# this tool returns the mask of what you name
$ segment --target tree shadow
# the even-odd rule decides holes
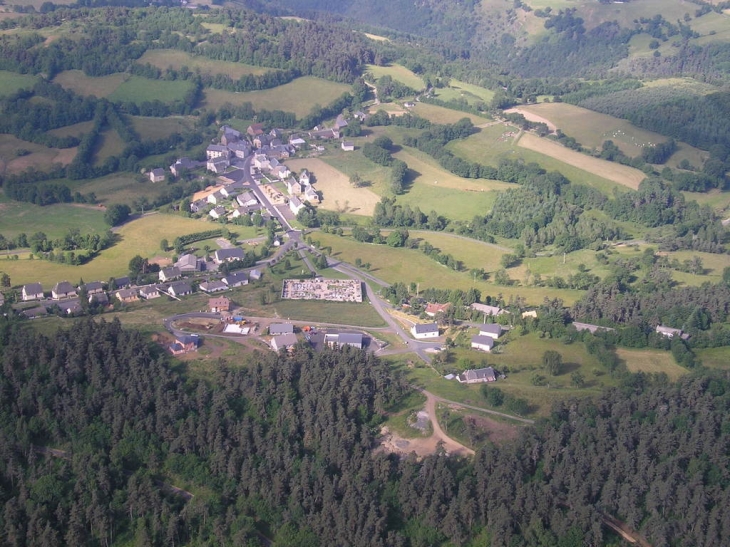
[[[416,170],[412,169],[409,167],[406,173],[405,179],[403,182],[403,193],[410,191],[415,181],[415,179],[422,175],[421,173]]]

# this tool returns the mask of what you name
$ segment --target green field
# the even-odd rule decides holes
[[[131,116],[133,127],[143,140],[151,139],[154,140],[165,138],[175,133],[179,133],[189,129],[193,125],[194,119],[181,116],[172,116],[163,118]]]
[[[31,204],[3,199],[0,203],[0,233],[7,238],[14,237],[21,233],[29,235],[38,232],[43,232],[51,238],[58,238],[63,236],[72,228],[77,228],[83,233],[102,233],[109,228],[103,221],[103,211],[90,207],[84,207],[67,204],[58,204],[42,207]]]
[[[0,172],[15,173],[23,171],[31,167],[41,170],[49,167],[54,163],[68,164],[76,154],[76,148],[64,149],[49,148],[45,146],[21,140],[10,134],[0,134]],[[29,152],[23,155],[17,155],[20,150]]]
[[[60,73],[52,80],[63,87],[81,95],[93,95],[99,98],[108,97],[118,89],[130,75],[119,73],[98,77],[93,77],[85,75],[81,70],[69,70]]]
[[[281,300],[272,305],[278,317],[304,321],[333,323],[365,327],[382,327],[386,326],[383,320],[368,302],[358,303],[289,300]],[[326,272],[321,273],[326,276]]]
[[[720,347],[716,348],[696,349],[696,353],[704,366],[711,368],[715,368],[725,370],[730,369],[730,347]]]
[[[398,81],[416,91],[418,91],[424,88],[425,84],[422,78],[403,66],[397,64],[393,64],[388,66],[366,65],[365,71],[371,73],[376,80],[386,75],[390,76],[393,80]]]
[[[27,89],[32,87],[38,80],[37,76],[26,74],[21,74],[4,70],[0,70],[0,96],[10,95],[21,89]]]
[[[177,81],[153,80],[136,76],[131,76],[120,85],[110,94],[108,98],[113,101],[132,102],[139,104],[144,102],[157,100],[168,103],[178,100],[182,100],[191,87],[191,83],[186,81]]]
[[[452,79],[448,87],[435,89],[435,94],[436,98],[444,101],[464,99],[471,105],[481,102],[489,104],[494,95],[493,91],[471,84],[457,80]]]
[[[94,124],[93,119],[89,121],[83,122],[47,131],[50,134],[59,137],[72,136],[79,137],[83,134],[88,133],[93,129]]]
[[[148,179],[143,182],[137,182],[133,174],[121,172],[98,178],[79,181],[65,181],[74,192],[78,191],[84,194],[95,193],[99,202],[106,205],[121,203],[130,205],[136,198],[145,197],[151,200],[157,197],[165,188],[159,184],[151,184]]]
[[[420,283],[421,288],[431,287],[468,290],[472,286],[478,288],[484,296],[501,294],[506,298],[516,295],[524,296],[529,304],[539,305],[546,298],[560,298],[568,305],[572,305],[582,294],[578,291],[516,286],[498,286],[486,281],[473,281],[468,271],[457,272],[441,265],[418,250],[392,248],[385,245],[379,245],[360,243],[349,238],[319,232],[312,235],[312,239],[324,246],[332,247],[333,251],[332,256],[353,264],[357,258],[371,265],[370,271],[373,275],[390,283],[401,282],[409,283],[414,282]],[[467,240],[464,243],[464,250],[460,256],[466,258],[470,250],[484,244]],[[487,249],[479,252],[502,254],[497,250],[487,245]]]
[[[95,144],[93,159],[95,165],[99,165],[103,163],[106,158],[113,156],[119,156],[125,147],[125,143],[117,132],[111,129],[106,129],[101,132]]]
[[[246,75],[259,75],[276,70],[275,69],[260,67],[239,63],[209,59],[205,57],[197,56],[182,51],[170,49],[149,49],[137,60],[139,64],[149,64],[163,70],[170,68],[177,70],[185,66],[192,71],[198,70],[204,74],[225,74],[236,80]],[[202,25],[211,25],[205,23]]]
[[[610,196],[616,188],[619,192],[625,187],[593,173],[572,166],[544,154],[523,148],[514,142],[517,130],[513,127],[506,124],[496,124],[489,127],[483,128],[477,133],[467,138],[449,143],[447,146],[451,151],[467,160],[496,166],[501,158],[513,159],[522,159],[527,162],[536,162],[548,171],[559,171],[572,182],[583,184],[594,187]]]
[[[429,120],[434,123],[444,124],[455,123],[465,117],[470,119],[474,125],[481,125],[491,122],[489,118],[468,113],[422,102],[418,102],[412,110],[413,113]]]
[[[48,289],[59,280],[67,280],[75,282],[80,278],[87,280],[106,280],[113,276],[126,275],[130,259],[137,254],[148,258],[165,254],[160,251],[160,240],[164,238],[171,242],[178,236],[210,229],[210,224],[196,220],[170,215],[156,214],[127,223],[118,230],[120,241],[112,247],[103,251],[92,262],[79,266],[75,266],[53,263],[41,260],[29,260],[24,255],[20,260],[2,261],[2,270],[9,274],[14,286],[34,281],[40,282]],[[249,229],[242,227],[236,227],[237,233]]]
[[[618,356],[625,364],[628,370],[632,372],[659,373],[664,373],[668,375],[670,379],[674,381],[678,379],[689,371],[676,363],[671,353],[666,351],[646,349],[638,350],[632,350],[624,348],[618,348],[616,352]]]
[[[280,110],[295,113],[299,118],[308,114],[314,106],[318,104],[323,106],[330,103],[350,89],[347,85],[307,76],[300,78],[281,86],[267,90],[237,93],[207,88],[204,93],[205,97],[202,107],[217,109],[227,103],[238,105],[249,101],[255,110]]]

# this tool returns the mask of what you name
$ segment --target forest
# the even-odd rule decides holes
[[[178,544],[261,545],[274,538],[277,545],[364,545],[402,546],[461,545],[488,537],[491,546],[576,546],[608,542],[608,530],[600,525],[605,515],[623,521],[656,545],[720,545],[730,532],[730,521],[723,509],[730,500],[726,473],[729,433],[730,380],[721,374],[690,376],[673,385],[661,376],[629,375],[620,388],[607,390],[598,399],[557,403],[550,416],[509,444],[482,447],[473,459],[452,458],[440,453],[422,459],[402,458],[375,451],[378,424],[408,391],[408,386],[384,363],[361,350],[326,350],[319,354],[300,346],[291,355],[253,354],[240,363],[220,362],[209,382],[186,374],[185,367],[170,361],[138,333],[113,322],[82,320],[72,329],[44,337],[3,319],[0,323],[2,374],[0,378],[0,462],[0,536],[4,545],[55,545]]]

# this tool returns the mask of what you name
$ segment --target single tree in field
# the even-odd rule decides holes
[[[542,360],[543,367],[547,370],[547,372],[553,376],[558,376],[561,372],[563,363],[561,354],[558,352],[553,350],[549,350],[544,352]]]
[[[165,252],[167,251],[169,247],[169,243],[167,239],[162,239],[160,243],[160,247],[163,252]]]
[[[3,272],[0,276],[0,286],[1,286],[5,288],[9,288],[11,285],[11,281],[10,277],[7,273]]]

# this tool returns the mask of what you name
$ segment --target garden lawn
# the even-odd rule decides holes
[[[347,85],[307,76],[275,88],[265,90],[237,93],[207,88],[204,92],[205,98],[202,106],[212,109],[217,109],[226,103],[239,105],[245,102],[250,102],[255,110],[280,110],[294,113],[300,118],[307,115],[315,105],[326,106],[351,88]]]

